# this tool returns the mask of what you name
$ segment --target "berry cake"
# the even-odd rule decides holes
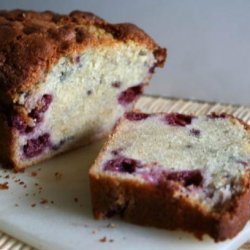
[[[135,101],[142,92],[144,87],[150,79],[156,67],[163,66],[166,55],[166,50],[160,47],[146,34],[142,30],[131,24],[109,24],[102,19],[90,13],[75,11],[67,15],[61,15],[47,11],[42,13],[30,11],[14,10],[16,11],[0,11],[0,144],[1,160],[19,170],[57,154],[77,146],[86,144],[107,134],[121,115],[132,108]]]
[[[170,229],[180,229],[191,232],[200,239],[204,234],[210,235],[215,241],[220,241],[234,237],[244,226],[250,217],[250,190],[249,186],[250,136],[248,125],[233,116],[225,114],[212,114],[205,116],[196,116],[173,113],[147,114],[134,111],[126,113],[114,129],[109,139],[90,170],[90,178],[94,216],[99,219],[117,215],[131,222],[143,225],[147,225]]]

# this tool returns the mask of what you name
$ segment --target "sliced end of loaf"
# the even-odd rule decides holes
[[[112,128],[122,114],[126,111],[131,109],[138,97],[142,94],[144,86],[147,84],[152,74],[152,70],[155,66],[156,60],[152,52],[145,47],[132,43],[125,44],[120,43],[114,46],[94,48],[85,51],[81,54],[77,54],[71,57],[65,57],[60,59],[58,64],[53,67],[51,71],[47,76],[45,81],[32,91],[22,93],[18,100],[18,111],[14,111],[7,119],[12,131],[14,142],[11,146],[11,158],[16,168],[19,169],[28,166],[71,148],[86,144],[107,134]],[[6,114],[11,113],[7,109]]]
[[[116,128],[90,171],[91,185],[94,213],[96,217],[107,217],[110,213],[119,214],[127,219],[137,223],[173,229],[179,228],[197,233],[208,234],[216,240],[222,240],[232,237],[240,231],[249,218],[249,180],[249,140],[250,136],[248,126],[241,121],[226,114],[219,115],[213,114],[206,116],[196,117],[191,115],[175,114],[147,114],[135,112],[128,112]],[[175,220],[171,219],[179,217]]]
[[[75,11],[67,15],[62,15],[51,12],[41,12],[18,10],[12,11],[0,11],[0,37],[0,54],[1,61],[0,68],[0,100],[1,111],[8,127],[4,133],[9,133],[10,140],[3,142],[8,151],[1,150],[2,158],[6,158],[18,169],[28,166],[66,150],[89,142],[106,134],[112,127],[118,118],[126,111],[131,109],[138,96],[142,93],[144,87],[148,82],[155,68],[163,66],[166,56],[166,49],[160,47],[143,31],[132,24],[110,24],[91,13]]]

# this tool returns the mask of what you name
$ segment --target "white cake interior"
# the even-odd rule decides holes
[[[119,117],[127,110],[131,108],[134,102],[129,103],[126,105],[119,103],[118,98],[122,91],[134,86],[146,83],[150,77],[150,68],[154,65],[156,61],[151,51],[146,48],[131,42],[126,44],[122,43],[116,44],[112,47],[101,46],[96,48],[90,48],[86,50],[81,54],[77,54],[72,57],[67,57],[61,58],[48,74],[44,82],[37,85],[37,89],[30,93],[24,93],[19,100],[19,104],[24,105],[27,112],[31,112],[44,94],[50,94],[53,99],[48,109],[43,115],[43,121],[37,124],[33,132],[24,134],[17,131],[19,138],[16,146],[19,150],[16,153],[16,158],[22,160],[24,165],[28,162],[36,161],[43,158],[47,158],[75,144],[86,144],[91,140],[105,134],[112,128]],[[43,152],[33,157],[26,157],[23,153],[23,148],[29,139],[37,138],[45,133],[49,133],[50,137],[50,143],[56,146],[62,144],[59,149],[53,150],[49,147],[45,148]],[[117,86],[112,86],[116,82]]]
[[[218,118],[214,119],[204,116],[193,118],[191,123],[184,126],[177,126],[169,125],[165,119],[165,115],[152,115],[145,119],[134,121],[123,119],[118,128],[112,137],[103,155],[97,163],[98,170],[102,171],[103,165],[110,160],[121,156],[130,159],[138,160],[145,168],[139,168],[133,173],[117,173],[122,178],[134,178],[140,176],[140,172],[154,168],[160,171],[181,171],[200,170],[204,178],[201,190],[192,193],[192,196],[205,202],[209,199],[203,191],[211,191],[209,205],[214,205],[220,201],[225,201],[235,193],[239,192],[240,187],[237,183],[244,172],[249,168],[250,156],[250,138],[249,133],[238,120],[227,118]],[[185,187],[182,191],[187,192],[191,192],[191,186],[188,191]],[[106,174],[117,174],[114,172],[106,171]],[[118,156],[114,156],[114,152],[118,152]]]

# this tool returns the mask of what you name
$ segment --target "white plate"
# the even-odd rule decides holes
[[[99,142],[92,145],[55,158],[28,169],[23,173],[16,174],[9,170],[0,170],[0,183],[9,182],[9,190],[0,190],[0,198],[1,202],[0,211],[0,230],[1,230],[39,249],[91,249],[95,250],[100,249],[117,250],[130,249],[159,250],[163,249],[174,250],[212,250],[231,250],[236,249],[250,238],[250,225],[248,224],[245,228],[236,238],[217,244],[207,238],[203,241],[198,241],[189,234],[178,231],[174,232],[147,227],[143,227],[130,224],[117,219],[113,219],[101,221],[97,221],[92,218],[88,177],[87,173],[90,166],[93,162],[100,149],[102,142]],[[105,236],[106,242],[100,242]],[[48,203],[40,204],[45,199]],[[110,223],[115,224],[114,229]],[[50,204],[52,200],[55,204]]]

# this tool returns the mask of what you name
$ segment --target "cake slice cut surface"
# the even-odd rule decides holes
[[[195,116],[175,113],[165,114],[147,114],[134,111],[126,113],[114,130],[95,163],[90,170],[90,176],[93,208],[94,216],[99,219],[115,215],[119,215],[126,220],[143,225],[147,225],[170,229],[182,229],[191,232],[200,237],[204,234],[210,235],[215,241],[219,241],[234,237],[244,226],[249,219],[250,209],[249,174],[250,150],[250,137],[248,125],[233,116],[225,114],[212,114],[205,116]]]
[[[148,83],[156,67],[163,66],[166,55],[166,50],[158,46],[149,36],[133,24],[110,24],[91,13],[75,11],[67,15],[61,15],[51,12],[40,12],[16,10],[14,11],[0,11],[0,152],[0,157],[5,164],[13,166],[19,170],[72,148],[86,144],[107,134],[122,114],[132,108],[136,100],[143,92],[144,88]]]

